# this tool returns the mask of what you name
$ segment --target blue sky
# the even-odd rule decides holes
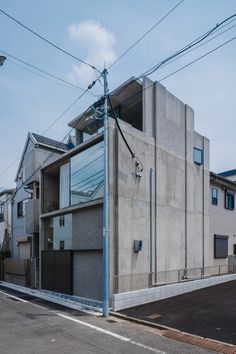
[[[114,1],[44,0],[39,2],[27,0],[1,0],[1,8],[34,30],[75,55],[102,68],[105,62],[109,64],[174,6],[179,0]],[[236,105],[234,84],[236,76],[236,40],[209,56],[162,82],[171,92],[195,110],[195,129],[210,139],[211,145],[211,170],[218,171],[236,168],[235,152],[236,148],[235,131]],[[17,162],[5,173],[1,174],[21,154],[28,131],[41,133],[80,95],[79,91],[48,81],[25,70],[7,60],[0,69],[1,95],[0,99],[0,187],[12,187],[18,164]],[[131,76],[137,76],[155,64],[211,28],[217,23],[236,12],[236,0],[185,0],[176,10],[109,71],[109,87],[113,89]],[[73,83],[84,88],[93,78],[94,74],[74,60],[51,47],[0,13],[0,49]],[[221,36],[150,76],[154,81],[159,79],[236,35],[236,26]],[[93,96],[87,94],[47,132],[46,136],[60,140],[68,131],[67,122],[71,120],[94,100]],[[103,92],[99,82],[93,90],[98,93]]]

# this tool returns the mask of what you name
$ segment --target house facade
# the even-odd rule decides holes
[[[1,192],[0,193],[0,248],[2,251],[9,252],[11,251],[12,225],[11,204],[11,198],[14,191],[13,189],[8,189]]]
[[[235,201],[236,185],[234,177],[230,180],[228,176],[224,177],[222,173],[218,174],[211,173],[210,178],[211,208],[210,206],[210,255],[213,255],[212,265],[217,267],[221,266],[227,270],[229,262],[229,257],[236,256],[236,218]],[[228,175],[231,171],[223,173]]]
[[[196,268],[201,269],[212,264],[209,254],[211,241],[209,235],[210,220],[209,157],[209,140],[194,131],[194,111],[170,93],[160,84],[146,78],[142,83],[132,78],[111,93],[110,97],[121,128],[128,144],[134,153],[133,158],[118,131],[110,106],[109,117],[109,252],[110,294],[138,289],[178,280],[179,270]],[[41,269],[40,286],[44,289],[52,290],[98,300],[102,299],[102,245],[103,223],[103,129],[101,117],[101,102],[98,101],[86,111],[68,124],[75,129],[77,146],[53,162],[42,168],[41,183],[41,231],[40,235]],[[62,284],[59,275],[61,271],[67,283]]]
[[[34,133],[29,133],[27,137],[15,179],[16,184],[16,188],[12,196],[11,202],[12,206],[12,231],[11,254],[11,260],[6,261],[7,277],[8,281],[18,282],[22,275],[27,272],[29,268],[32,268],[29,277],[33,279],[31,283],[30,278],[27,284],[37,287],[38,277],[36,273],[38,273],[39,243],[39,203],[40,181],[40,167],[46,162],[51,161],[68,150],[68,145],[42,136]],[[23,269],[22,274],[18,269]]]

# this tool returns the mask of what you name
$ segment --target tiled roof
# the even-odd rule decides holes
[[[67,151],[68,149],[68,145],[64,143],[48,138],[35,133],[32,133],[33,137],[34,137],[38,144],[42,144],[45,145],[53,147],[51,148],[61,149]]]

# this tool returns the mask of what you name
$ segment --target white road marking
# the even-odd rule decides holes
[[[166,352],[158,350],[158,349],[148,346],[145,345],[141,343],[134,341],[127,337],[125,337],[116,333],[109,331],[97,326],[88,323],[74,318],[60,313],[56,313],[58,316],[72,321],[84,326],[88,327],[99,332],[109,335],[120,340],[137,346],[149,351],[153,352],[157,354],[167,354]],[[0,290],[0,294],[1,293],[7,296],[18,300],[24,303],[28,303],[32,305],[37,307],[44,308],[43,306],[38,305],[31,302],[12,295],[11,295]]]
[[[7,296],[8,297],[12,297],[10,298],[17,299],[19,301],[23,302],[24,303],[28,303],[28,301],[15,296],[9,294],[2,291],[0,291],[0,293],[1,293]]]
[[[79,324],[90,328],[97,331],[111,336],[116,338],[120,340],[137,346],[152,352],[159,354],[168,354],[165,352],[161,351],[157,349],[132,340],[129,338],[104,329],[102,328],[88,323],[74,318],[60,313],[57,313],[58,316],[72,321]]]

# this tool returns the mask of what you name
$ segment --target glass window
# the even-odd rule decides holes
[[[17,203],[17,217],[19,218],[25,216],[25,205],[28,200],[24,200],[22,201]]]
[[[103,119],[99,119],[89,119],[89,123],[84,129],[80,131],[80,136],[81,142],[83,142],[89,139],[103,131],[104,128],[103,123]]]
[[[103,197],[103,182],[104,160],[104,146],[103,141],[97,144],[92,146],[84,151],[75,156],[71,158],[71,205],[82,203],[97,199]]]
[[[203,151],[200,149],[194,147],[193,150],[193,159],[195,164],[202,165],[203,163]]]
[[[46,236],[45,243],[45,249],[48,250],[53,250],[72,249],[73,244],[72,239],[72,214],[65,214],[67,215],[59,216],[50,219],[47,224]]]
[[[228,236],[216,235],[214,235],[214,258],[224,258],[228,257]]]
[[[212,205],[217,205],[218,203],[218,189],[216,188],[212,188]]]
[[[225,208],[227,209],[234,210],[234,194],[228,191],[226,191],[225,194]]]

